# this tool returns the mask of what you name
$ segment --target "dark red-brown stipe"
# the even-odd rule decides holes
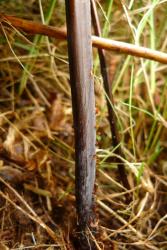
[[[77,249],[92,249],[94,248],[89,235],[89,230],[93,232],[92,224],[94,225],[95,220],[93,190],[94,191],[96,161],[95,160],[95,142],[96,138],[95,125],[95,107],[94,86],[92,74],[92,53],[91,30],[91,21],[90,0],[66,0],[66,10],[68,49],[69,58],[70,78],[72,97],[73,115],[74,119],[75,141],[76,172],[76,202],[78,221],[78,238],[81,243]]]

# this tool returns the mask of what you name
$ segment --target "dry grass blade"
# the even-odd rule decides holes
[[[143,235],[139,232],[131,225],[124,219],[120,216],[114,211],[109,207],[103,203],[104,202],[98,200],[97,203],[105,210],[116,217],[118,220],[126,226],[130,228],[131,231],[139,237],[139,239],[142,239],[143,237]]]
[[[12,188],[10,184],[9,184],[0,177],[0,182],[1,182],[12,191],[12,192],[26,208],[28,211],[27,213],[27,211],[16,204],[10,199],[8,195],[7,195],[2,192],[0,192],[0,195],[5,199],[19,210],[26,215],[35,222],[39,224],[40,226],[44,228],[50,237],[56,242],[57,242],[57,238],[55,233],[52,230],[52,229],[47,226],[35,212],[21,196],[14,188]]]

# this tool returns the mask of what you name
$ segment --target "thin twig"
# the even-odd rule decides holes
[[[131,55],[147,59],[152,60],[165,64],[167,64],[167,53],[162,52],[144,47],[135,45],[129,43],[103,38],[98,37],[96,36],[92,36],[92,42],[93,46],[99,48],[107,50],[115,51],[119,53]],[[46,25],[41,24],[33,21],[30,21],[15,17],[7,15],[0,13],[0,17],[1,21],[2,22],[7,24],[8,23],[12,25],[16,28],[18,28],[28,33],[35,34],[40,34],[44,35],[58,39],[66,39],[67,35],[66,31],[65,29],[57,28]]]
[[[118,147],[120,143],[119,134],[118,136],[117,128],[117,124],[116,117],[114,111],[114,101],[112,93],[112,83],[110,83],[109,74],[108,76],[107,69],[107,64],[106,62],[104,50],[100,48],[98,48],[98,52],[100,61],[101,75],[102,73],[104,88],[106,93],[108,97],[106,99],[108,110],[108,119],[110,124],[110,128],[112,136],[113,147],[115,148],[115,153],[124,157],[123,153],[120,146]],[[95,32],[95,33],[99,38],[101,35],[101,29],[97,12],[96,5],[94,0],[91,0],[91,5],[92,19]],[[125,167],[123,164],[118,164],[118,168],[121,181],[125,188],[130,189],[126,174]]]

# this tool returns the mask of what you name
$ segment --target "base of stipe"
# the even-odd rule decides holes
[[[83,231],[80,231],[78,226],[73,233],[72,238],[72,239],[75,249],[84,250],[97,250],[96,238],[98,238],[98,232],[97,227],[93,228],[88,228]]]

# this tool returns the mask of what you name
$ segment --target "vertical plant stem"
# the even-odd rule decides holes
[[[113,0],[109,0],[107,4],[107,10],[106,15],[104,12],[103,14],[105,17],[105,21],[103,27],[102,32],[101,33],[101,28],[100,31],[101,34],[102,33],[102,35],[103,38],[108,36],[110,26],[111,12],[112,12]],[[98,57],[96,57],[94,61],[94,72],[96,73],[99,62],[98,61]],[[96,4],[94,0],[94,4],[92,1],[92,9],[93,7],[95,12],[96,8]],[[97,2],[99,5],[102,11],[102,6]],[[97,21],[98,19],[98,17],[96,13],[95,15],[97,16]],[[93,16],[93,13],[92,14]]]
[[[152,9],[152,12],[150,16],[150,45],[151,49],[155,49],[155,42],[156,38],[155,33],[154,16],[154,9]],[[156,72],[155,74],[156,68],[156,63],[151,61],[150,64],[150,74],[151,76],[150,81],[151,79],[150,84],[151,94],[154,94],[155,93],[156,85]]]
[[[79,231],[86,235],[87,228],[91,229],[91,225],[93,224],[95,217],[93,210],[94,204],[93,193],[94,189],[96,160],[95,159],[95,141],[96,137],[95,126],[95,107],[94,86],[92,74],[92,54],[91,31],[90,1],[80,0],[66,0],[66,9],[67,31],[70,77],[74,123],[75,139],[76,174],[76,203],[78,219],[78,225]],[[84,239],[88,241],[87,236]],[[89,249],[88,247],[83,249]]]
[[[133,123],[132,110],[132,103],[133,93],[134,77],[134,66],[132,63],[131,72],[130,86],[129,99],[129,111],[130,127],[130,133],[132,142],[133,154],[136,160],[135,140],[134,135]]]
[[[112,87],[107,71],[107,65],[105,57],[105,53],[104,50],[99,48],[98,51],[99,58],[100,62],[101,73],[103,78],[103,82],[105,91],[108,97],[106,99],[108,110],[108,119],[110,124],[110,128],[112,136],[113,147],[116,148],[115,153],[122,157],[124,157],[123,153],[119,145],[120,144],[119,135],[118,135],[116,123],[117,123],[116,118],[114,111],[114,101],[112,93]],[[97,12],[96,5],[94,0],[91,0],[91,4],[92,18],[94,28],[96,37],[97,36],[101,36],[101,30]],[[126,174],[124,166],[120,160],[119,159],[118,167],[120,178],[124,186],[128,189],[130,188],[129,185]]]

